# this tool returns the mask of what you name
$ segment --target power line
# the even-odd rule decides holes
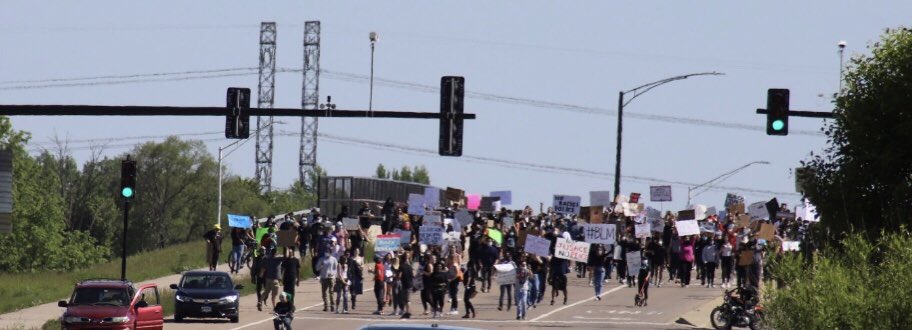
[[[146,73],[142,74],[112,75],[93,76],[62,78],[55,78],[32,80],[22,80],[0,81],[0,85],[19,84],[28,84],[77,81],[112,79],[146,78],[151,77],[156,77],[180,75],[189,75],[204,74],[221,73],[239,71],[254,71],[259,68],[254,67],[248,68],[229,68],[206,70],[195,70],[172,72]]]

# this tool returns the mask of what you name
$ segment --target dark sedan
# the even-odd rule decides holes
[[[240,284],[234,285],[228,273],[211,271],[193,271],[184,273],[179,284],[171,284],[171,289],[175,290],[175,307],[174,322],[181,322],[185,317],[200,318],[227,318],[233,323],[237,323],[239,315],[238,310],[239,289],[244,288]]]

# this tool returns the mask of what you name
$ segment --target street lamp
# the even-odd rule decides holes
[[[372,101],[373,87],[374,65],[374,51],[376,42],[379,40],[379,36],[377,32],[369,32],[369,38],[371,45],[371,57],[370,80],[370,84],[369,107],[369,111],[372,111]]]
[[[723,73],[713,72],[705,72],[703,73],[697,73],[675,76],[639,86],[627,91],[620,91],[618,101],[618,110],[616,159],[616,163],[614,183],[615,197],[620,196],[621,157],[622,141],[622,128],[623,108],[637,97],[647,92],[656,87],[673,81],[685,79],[693,76],[710,75],[724,75]],[[625,94],[632,94],[634,95],[625,101]]]
[[[715,177],[708,181],[702,184],[698,185],[694,187],[688,187],[688,194],[687,205],[684,206],[688,208],[691,204],[691,195],[692,191],[696,190],[702,187],[709,185],[718,181],[719,182],[723,181],[729,177],[746,168],[752,165],[757,164],[771,164],[767,161],[753,161],[733,170],[727,172]]]

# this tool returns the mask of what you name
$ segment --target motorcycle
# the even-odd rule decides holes
[[[273,312],[274,313],[270,313],[275,316],[273,321],[278,321],[278,325],[276,329],[281,330],[291,330],[290,328],[286,328],[285,325],[285,319],[291,317],[291,313],[281,314]]]
[[[713,309],[710,316],[711,323],[715,329],[730,329],[733,327],[748,327],[753,330],[762,329],[763,310],[761,306],[755,300],[757,299],[748,299],[751,301],[743,301],[733,295],[739,289],[734,289],[725,291],[723,304]]]

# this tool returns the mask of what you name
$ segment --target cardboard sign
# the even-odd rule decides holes
[[[465,192],[462,190],[454,188],[448,187],[447,186],[445,193],[445,198],[450,201],[457,202],[461,201],[465,196]]]
[[[524,246],[527,237],[529,232],[529,230],[525,229],[521,229],[518,231],[517,238],[517,246]]]
[[[401,236],[400,237],[400,244],[402,245],[406,245],[411,243],[412,233],[411,231],[401,230],[396,230],[394,231],[395,235]]]
[[[466,196],[466,203],[467,209],[471,211],[478,211],[481,203],[481,196],[476,194],[469,194],[467,195]]]
[[[753,264],[754,255],[753,251],[743,251],[739,254],[737,266],[748,266],[752,264]]]
[[[698,235],[700,234],[700,229],[698,224],[696,220],[686,220],[682,221],[680,220],[676,222],[676,226],[679,236],[683,236]]]
[[[354,230],[356,231],[360,229],[360,219],[358,218],[343,218],[343,227],[347,230]]]
[[[637,276],[639,273],[642,264],[642,260],[641,256],[640,251],[634,251],[626,253],[626,257],[628,276]]]
[[[396,234],[390,235],[378,235],[374,242],[374,252],[389,252],[396,251],[400,246],[401,239],[400,235]]]
[[[775,236],[775,227],[771,224],[764,223],[763,225],[762,223],[759,233],[759,238],[766,240],[772,240]]]
[[[424,193],[424,197],[425,203],[428,207],[433,208],[440,207],[440,190],[436,188],[432,187],[426,187]]]
[[[425,200],[424,195],[418,194],[409,194],[408,201],[408,206],[407,213],[411,215],[416,215],[421,216],[425,215]]]
[[[511,217],[504,217],[502,220],[503,229],[506,231],[507,230],[514,226],[514,219]]]
[[[594,206],[590,206],[588,212],[589,223],[595,224],[599,224],[603,222],[603,213],[604,207],[601,205],[598,205]]]
[[[728,206],[727,207],[728,213],[733,214],[745,214],[745,204],[741,203],[737,203],[739,204],[735,204]]]
[[[297,232],[298,231],[289,229],[290,230],[281,230],[276,232],[277,236],[277,246],[282,247],[296,246]]]
[[[582,226],[585,242],[599,244],[614,244],[616,235],[617,226],[614,224],[583,224]]]
[[[800,241],[783,241],[782,244],[782,251],[800,251]]]
[[[492,191],[491,193],[490,191],[490,196],[495,197],[499,197],[499,199],[502,205],[512,205],[512,192],[510,191]]]
[[[252,224],[251,220],[249,216],[241,215],[227,214],[229,227],[238,228],[251,228]]]
[[[683,210],[678,212],[677,220],[692,220],[696,219],[695,215],[695,211],[691,209],[692,210]]]
[[[560,238],[557,241],[555,251],[555,257],[557,258],[582,262],[587,262],[589,253],[590,245],[589,243],[581,242],[577,242],[576,241]]]
[[[629,203],[633,203],[635,204],[639,202],[639,199],[641,195],[640,193],[632,193],[630,194]]]
[[[663,202],[672,201],[672,191],[671,186],[650,186],[650,202]]]
[[[590,201],[589,205],[595,205],[610,206],[613,200],[613,196],[610,191],[589,191]]]
[[[469,226],[473,223],[474,219],[473,217],[468,211],[464,210],[460,210],[455,213],[455,220],[464,228]]]
[[[645,238],[650,236],[651,234],[651,226],[648,222],[644,224],[637,224],[635,227],[635,237],[638,238]]]
[[[424,244],[430,246],[441,246],[443,243],[443,238],[444,230],[442,227],[430,225],[424,225],[419,228],[419,243]]]
[[[496,283],[499,285],[510,285],[515,284],[516,280],[516,267],[511,263],[509,264],[495,264],[494,267],[496,271]]]
[[[555,213],[564,214],[564,215],[573,214],[579,214],[581,203],[581,197],[577,196],[561,195],[553,195],[553,208]]]
[[[526,253],[533,254],[543,257],[549,256],[550,242],[549,240],[533,235],[527,235],[524,246],[524,250]]]
[[[751,220],[750,216],[748,215],[739,215],[736,221],[736,227],[740,228],[744,228],[750,226]]]
[[[499,201],[499,197],[481,197],[480,203],[479,210],[483,212],[493,212],[497,210],[495,204],[495,202]]]

